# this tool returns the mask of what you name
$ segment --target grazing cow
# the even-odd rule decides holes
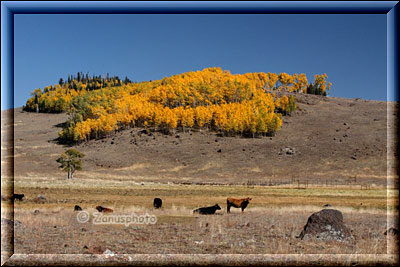
[[[158,198],[154,198],[153,205],[156,209],[161,208],[162,204],[162,199]]]
[[[24,194],[16,194],[14,193],[12,198],[15,200],[18,199],[16,200],[22,201],[23,197],[24,199]]]
[[[249,203],[251,199],[251,198],[247,197],[249,198],[240,199],[232,198],[227,198],[227,213],[230,213],[230,208],[233,207],[237,208],[241,208],[243,214],[245,208],[246,208]]]
[[[218,204],[214,204],[216,205],[209,207],[205,207],[199,208],[193,211],[193,213],[206,214],[215,214],[216,210],[221,210],[220,206]]]
[[[101,206],[97,206],[96,208],[99,212],[108,213],[112,213],[113,211],[112,209],[103,207]]]
[[[82,209],[79,205],[75,205],[74,207],[74,211],[82,211]]]

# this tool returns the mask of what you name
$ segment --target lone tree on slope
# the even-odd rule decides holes
[[[81,170],[82,168],[82,164],[81,160],[85,155],[77,150],[75,149],[69,149],[60,155],[62,156],[60,157],[56,160],[60,165],[60,169],[61,167],[64,171],[68,172],[68,179],[73,178],[73,174],[74,174],[76,170]]]

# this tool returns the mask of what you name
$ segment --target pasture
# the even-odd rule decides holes
[[[391,253],[397,248],[392,244],[393,240],[382,233],[397,220],[398,191],[381,188],[373,188],[369,190],[342,188],[319,187],[304,189],[261,186],[224,186],[149,184],[130,184],[109,181],[102,185],[82,180],[65,180],[59,183],[42,183],[38,180],[24,180],[18,179],[15,183],[15,193],[25,193],[25,200],[15,202],[15,220],[19,221],[15,228],[14,250],[19,254],[102,254],[107,249],[117,254],[163,254],[167,253],[180,254],[356,254],[382,254]],[[301,240],[297,238],[311,214],[322,209],[324,204],[329,204],[343,213],[345,223],[351,230],[355,240],[347,242]],[[75,204],[90,213],[92,221],[96,206],[100,205],[113,209],[114,215],[143,214],[156,215],[157,224],[100,225],[89,222],[80,224],[77,220],[77,212],[73,211]],[[226,213],[226,197],[253,197],[243,215],[240,209],[232,208],[230,214]],[[191,213],[196,208],[215,205],[216,202],[223,208],[214,215],[200,215]],[[162,209],[155,209],[152,202],[156,196],[163,200]],[[41,193],[47,199],[40,203],[32,201]],[[2,200],[2,211],[6,210],[10,203]]]

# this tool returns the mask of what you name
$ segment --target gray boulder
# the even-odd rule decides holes
[[[330,240],[343,241],[348,240],[353,238],[349,229],[344,225],[342,212],[334,209],[324,209],[320,211],[315,213],[314,213],[309,217],[307,222],[303,229],[298,238],[303,239],[309,239]]]

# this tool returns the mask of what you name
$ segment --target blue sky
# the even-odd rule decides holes
[[[387,100],[386,85],[386,15],[144,15],[25,15],[17,14],[14,19],[15,79],[14,104],[17,108],[25,103],[33,89],[57,83],[60,77],[64,78],[79,71],[100,74],[108,73],[117,75],[122,78],[126,76],[135,81],[153,80],[179,73],[216,66],[229,70],[233,73],[258,72],[269,72],[306,73],[309,79],[315,74],[326,73],[333,84],[330,95],[337,97]]]

